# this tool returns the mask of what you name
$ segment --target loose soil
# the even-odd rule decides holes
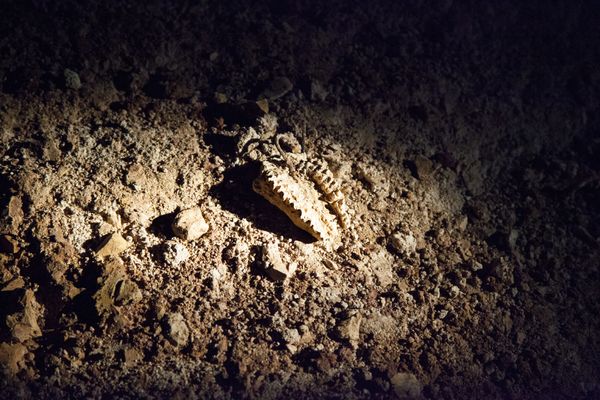
[[[280,2],[147,1],[136,5],[90,0],[11,2],[0,4],[0,205],[0,353],[2,398],[391,398],[600,398],[599,320],[600,166],[598,9],[586,3],[440,1],[376,2],[295,2],[284,7]],[[324,159],[344,189],[351,225],[342,235],[342,246],[334,251],[294,226],[287,216],[251,189],[258,168],[236,154],[237,139],[250,128],[259,129],[266,104],[279,132],[292,132],[310,159]],[[198,239],[184,240],[171,227],[178,212],[198,206],[210,229]],[[265,271],[264,248],[272,249],[283,265],[297,268],[283,281]]]

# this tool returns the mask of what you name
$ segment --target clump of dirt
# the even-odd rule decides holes
[[[289,8],[274,4],[152,2],[127,9],[91,1],[2,5],[0,47],[10,56],[0,60],[0,205],[0,356],[2,397],[208,397],[483,398],[593,397],[599,394],[598,332],[600,171],[597,108],[600,77],[594,73],[599,48],[582,43],[594,30],[592,7],[583,6],[484,5],[453,2],[394,4],[314,4],[302,1]],[[269,130],[284,134],[283,149],[324,163],[340,186],[348,209],[349,226],[341,231],[340,245],[332,248],[295,226],[287,215],[251,188],[261,166],[240,156],[241,138],[253,129],[259,146]]]

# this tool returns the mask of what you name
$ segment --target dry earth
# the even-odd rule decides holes
[[[239,398],[592,398],[600,396],[598,322],[600,210],[599,64],[598,9],[583,1],[552,5],[534,1],[499,4],[459,1],[255,3],[233,2],[145,2],[139,5],[89,1],[2,2],[0,16],[0,200],[2,207],[0,246],[0,353],[2,398]],[[287,216],[251,189],[258,168],[235,153],[239,137],[273,116],[280,132],[292,132],[310,160],[324,159],[344,189],[351,226],[342,232],[342,245],[334,251],[294,226]]]

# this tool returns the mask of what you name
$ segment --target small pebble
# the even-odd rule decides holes
[[[360,327],[362,319],[361,315],[356,314],[349,317],[342,319],[337,325],[335,330],[336,336],[340,339],[348,341],[353,347],[357,347],[358,343],[360,339]]]
[[[189,241],[198,239],[209,231],[209,225],[205,220],[200,208],[195,207],[179,212],[172,223],[172,230],[175,235],[183,240]]]
[[[110,256],[115,256],[121,253],[127,249],[130,245],[130,243],[122,237],[122,235],[118,233],[113,233],[105,238],[96,251],[96,255],[100,258],[104,258]]]
[[[294,273],[297,267],[296,263],[285,264],[281,258],[280,252],[275,244],[270,244],[262,248],[262,259],[266,274],[272,279],[276,281],[283,281]]]
[[[185,346],[188,342],[189,338],[189,329],[185,320],[183,316],[179,313],[171,313],[166,316],[165,321],[165,334],[168,340],[175,345],[181,347]]]
[[[174,240],[170,241],[167,241],[164,245],[163,257],[166,264],[172,267],[176,267],[180,265],[189,259],[190,255],[189,251],[186,246],[179,242]]]
[[[70,89],[77,90],[81,88],[81,83],[79,75],[74,71],[70,69],[66,68],[68,69],[65,69],[63,75],[64,73],[65,86]]]
[[[413,235],[409,233],[404,233],[398,232],[393,234],[391,238],[391,244],[394,249],[403,255],[410,255],[416,252],[417,244],[417,240]]]

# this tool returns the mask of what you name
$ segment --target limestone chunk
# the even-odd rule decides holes
[[[262,259],[266,274],[272,279],[276,281],[283,281],[292,275],[295,271],[297,267],[296,263],[285,264],[282,259],[276,244],[270,244],[262,248]]]
[[[166,316],[165,321],[166,328],[165,332],[167,339],[175,345],[181,347],[185,346],[188,342],[189,338],[189,329],[185,320],[182,314],[178,313],[172,313]]]
[[[357,313],[346,313],[337,325],[335,331],[336,336],[340,339],[349,342],[353,347],[357,347],[358,343],[360,339],[360,327],[362,320],[362,316]]]
[[[393,248],[401,254],[406,256],[411,255],[416,252],[417,245],[417,241],[415,237],[410,233],[406,233],[398,232],[393,234],[391,238],[391,244]]]
[[[0,367],[2,367],[11,375],[15,375],[22,370],[25,366],[25,356],[28,352],[26,347],[19,343],[12,344],[8,343],[0,343]]]
[[[120,259],[116,258],[111,260],[103,266],[102,274],[99,280],[99,288],[93,297],[97,314],[100,319],[105,319],[116,307],[139,302],[142,298],[142,294],[136,283],[130,280],[127,276],[124,265]]]
[[[19,296],[18,301],[17,312],[11,314],[6,317],[5,323],[13,339],[19,342],[24,342],[30,339],[41,336],[41,330],[38,324],[38,318],[42,311],[41,307],[35,298],[33,291],[29,290],[18,289],[13,293]]]
[[[122,235],[118,233],[113,233],[105,238],[96,251],[96,255],[100,258],[104,258],[110,256],[116,256],[126,250],[130,245],[130,243],[122,237]]]
[[[189,208],[178,213],[172,224],[172,229],[174,234],[181,239],[189,241],[198,239],[209,231],[209,226],[205,219],[199,207]]]
[[[190,255],[189,251],[185,245],[175,240],[171,240],[166,242],[163,246],[163,253],[162,255],[165,263],[171,267],[178,267],[182,264],[189,259]]]

